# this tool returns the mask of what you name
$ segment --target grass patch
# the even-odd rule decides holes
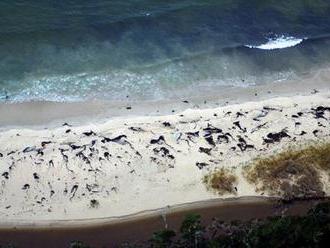
[[[219,195],[230,194],[236,194],[235,186],[237,183],[237,177],[232,173],[228,170],[222,168],[217,170],[216,170],[205,176],[204,175],[203,181],[206,185],[208,189],[213,191],[219,194]]]
[[[318,145],[311,145],[299,150],[290,149],[268,158],[257,159],[249,166],[245,168],[245,175],[248,181],[256,185],[258,191],[267,192],[272,195],[281,196],[286,199],[313,197],[320,197],[324,196],[323,185],[320,179],[320,171],[330,171],[330,142]]]

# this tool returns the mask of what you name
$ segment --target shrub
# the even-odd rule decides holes
[[[197,214],[188,214],[185,218],[181,225],[180,230],[182,237],[184,246],[191,247],[197,247],[201,244],[203,239],[202,234],[204,230],[204,228],[201,224],[201,216]]]
[[[236,194],[235,186],[237,183],[237,177],[233,174],[227,170],[223,168],[222,168],[212,172],[204,177],[203,181],[206,185],[207,188],[216,192],[221,195],[228,194]]]
[[[276,195],[284,197],[286,199],[291,199],[297,197],[302,198],[307,197],[323,197],[325,193],[323,191],[323,185],[320,179],[320,175],[319,171],[330,170],[330,144],[322,144],[317,146],[309,146],[300,150],[294,150],[290,149],[268,158],[257,159],[249,166],[245,168],[245,176],[250,183],[256,184],[257,191],[265,191],[272,195]]]
[[[89,248],[91,247],[87,245],[80,241],[73,241],[71,242],[69,247],[72,248]]]
[[[152,247],[159,248],[165,248],[170,246],[172,242],[172,240],[176,235],[174,231],[172,230],[163,230],[154,233],[152,239],[150,240],[151,242]]]

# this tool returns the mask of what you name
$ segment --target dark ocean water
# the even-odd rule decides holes
[[[1,0],[0,5],[0,101],[27,101],[36,100],[73,101],[90,99],[123,100],[128,96],[132,99],[159,99],[179,97],[202,93],[204,89],[221,89],[221,86],[243,87],[291,78],[329,64],[330,60],[330,0],[176,0],[111,0],[56,0]]]

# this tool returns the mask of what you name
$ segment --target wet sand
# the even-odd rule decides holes
[[[213,108],[242,103],[249,101],[259,101],[281,96],[285,96],[306,95],[316,90],[322,92],[330,89],[330,69],[321,69],[306,75],[302,76],[298,79],[278,82],[271,82],[261,85],[252,86],[247,88],[233,87],[221,87],[217,89],[213,88],[209,90],[207,95],[193,95],[189,98],[182,98],[154,101],[131,101],[128,97],[126,101],[111,102],[96,100],[81,102],[64,103],[58,102],[46,102],[0,103],[0,130],[5,129],[26,127],[31,128],[48,128],[55,127],[65,122],[71,123],[75,125],[82,125],[88,123],[103,123],[111,119],[144,116],[154,116],[167,115],[183,111],[188,108],[195,109],[200,109]]]
[[[152,237],[153,232],[165,229],[165,222],[168,228],[173,230],[178,231],[185,216],[189,213],[197,213],[201,215],[203,220],[202,225],[208,225],[214,217],[224,221],[261,219],[272,216],[304,215],[311,208],[322,200],[296,201],[289,204],[280,203],[276,198],[250,197],[245,197],[239,199],[213,200],[181,205],[176,207],[159,209],[125,217],[118,219],[89,220],[66,222],[63,226],[61,222],[49,224],[44,223],[36,225],[30,224],[20,225],[13,227],[4,226],[0,227],[0,245],[11,243],[21,248],[27,247],[67,247],[70,242],[74,240],[78,240],[95,247],[116,247],[126,242],[134,243],[141,241],[145,241]]]

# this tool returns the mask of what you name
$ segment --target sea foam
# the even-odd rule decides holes
[[[305,38],[297,38],[290,36],[286,36],[282,35],[275,38],[270,38],[267,43],[259,45],[246,45],[246,47],[253,48],[261,49],[264,50],[268,50],[281,49],[286,48],[293,47],[299,44],[305,40]]]

